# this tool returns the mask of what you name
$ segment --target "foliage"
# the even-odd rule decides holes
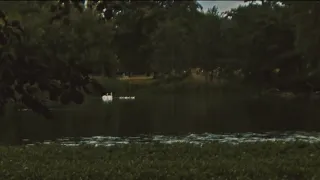
[[[148,1],[144,2],[132,1],[87,1],[86,6],[80,1],[61,0],[48,2],[20,2],[14,3],[5,1],[0,3],[1,7],[7,14],[9,18],[3,17],[4,21],[1,25],[1,93],[0,103],[3,107],[9,99],[15,99],[22,102],[35,111],[48,115],[49,111],[37,99],[30,91],[24,92],[23,88],[38,87],[42,90],[50,92],[51,100],[61,99],[65,104],[72,99],[77,103],[82,103],[84,88],[92,80],[89,75],[99,75],[114,78],[117,73],[124,72],[143,74],[154,72],[159,74],[176,73],[180,74],[193,68],[201,68],[208,81],[218,78],[246,86],[254,87],[259,90],[277,88],[281,91],[288,91],[305,93],[309,94],[319,89],[319,59],[317,51],[319,47],[318,14],[319,2],[307,2],[309,3],[264,1],[257,3],[253,0],[248,6],[241,6],[220,15],[215,7],[204,13],[196,1]],[[71,93],[76,95],[71,98]]]
[[[12,101],[22,104],[36,112],[40,113],[48,118],[52,115],[48,109],[38,96],[38,92],[48,92],[51,101],[56,101],[60,100],[64,105],[72,101],[80,105],[84,100],[83,92],[89,92],[86,86],[91,84],[102,89],[96,82],[89,77],[91,69],[87,67],[75,57],[70,56],[66,57],[59,57],[59,53],[63,52],[62,49],[66,50],[71,49],[68,41],[70,37],[65,34],[61,34],[57,33],[56,25],[44,27],[40,31],[39,39],[34,40],[35,37],[30,37],[18,20],[9,21],[5,13],[1,10],[0,14],[2,19],[1,30],[1,89],[0,106],[1,110],[8,101]],[[58,25],[60,30],[64,29],[63,25]],[[62,48],[57,51],[56,48]]]
[[[126,145],[121,145],[113,147],[95,147],[89,146],[71,147],[67,147],[56,145],[43,145],[24,147],[1,147],[0,167],[0,178],[5,179],[78,179],[178,179],[197,179],[201,180],[210,179],[270,179],[317,179],[320,175],[318,170],[319,162],[319,143],[312,144],[299,142],[284,143],[282,142],[263,142],[261,143],[245,143],[237,145],[210,143],[202,146],[189,144],[175,144],[171,145],[159,144],[150,144],[142,145],[138,144]]]

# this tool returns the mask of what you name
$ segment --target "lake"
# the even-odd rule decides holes
[[[28,139],[28,142],[38,142],[58,140],[67,137],[75,138],[96,137],[110,137],[124,139],[131,137],[142,140],[147,137],[148,141],[156,136],[171,139],[175,137],[186,137],[191,135],[202,137],[204,134],[216,136],[226,134],[237,135],[245,135],[251,133],[253,137],[257,137],[253,133],[279,132],[272,134],[276,137],[283,137],[283,133],[299,131],[306,133],[320,130],[320,122],[317,118],[320,114],[319,107],[319,102],[314,102],[303,100],[289,100],[267,97],[269,98],[253,99],[250,93],[227,92],[229,93],[216,92],[212,93],[190,93],[186,94],[170,93],[161,94],[157,93],[146,93],[135,94],[136,100],[115,100],[111,103],[103,103],[99,97],[89,97],[83,105],[70,105],[59,107],[54,109],[54,119],[48,120],[30,111],[18,112],[12,110],[7,112],[6,116],[1,118],[1,142],[6,143],[21,143],[21,139]]]

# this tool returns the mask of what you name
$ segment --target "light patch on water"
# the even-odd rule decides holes
[[[110,146],[123,144],[138,143],[161,143],[165,144],[182,143],[189,143],[201,145],[201,144],[213,142],[226,143],[236,144],[243,143],[270,142],[277,142],[275,141],[286,142],[299,141],[313,143],[320,142],[320,133],[315,132],[311,133],[301,132],[288,132],[284,133],[270,132],[268,133],[248,133],[226,134],[213,134],[209,133],[197,134],[191,134],[183,136],[150,135],[144,135],[132,137],[123,137],[101,136],[85,137],[74,139],[76,138],[62,138],[55,141],[46,141],[42,143],[45,144],[56,143],[68,146],[88,145],[101,146]],[[28,145],[32,145],[32,143],[27,143]],[[25,142],[29,142],[26,139]]]

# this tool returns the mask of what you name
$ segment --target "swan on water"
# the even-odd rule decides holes
[[[105,102],[111,102],[114,100],[112,99],[116,99],[116,98],[120,100],[135,100],[135,96],[124,96],[116,97],[114,98],[112,92],[110,93],[108,93],[102,96],[102,101]]]
[[[110,93],[108,93],[102,96],[102,101],[107,102],[113,101],[113,97],[112,92]]]

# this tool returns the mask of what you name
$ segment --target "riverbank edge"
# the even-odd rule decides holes
[[[231,92],[240,91],[248,91],[249,87],[242,86],[240,82],[226,83],[221,83],[205,81],[200,81],[191,77],[182,78],[162,79],[143,79],[123,80],[110,78],[100,77],[94,77],[97,81],[105,87],[108,92],[120,93],[121,94],[142,92],[140,93],[178,93],[209,92],[222,91],[220,90],[227,91],[233,91]]]
[[[270,142],[242,143],[235,145],[224,143],[210,143],[199,145],[185,143],[163,144],[156,143],[152,144],[141,144],[119,145],[107,147],[97,146],[64,146],[55,144],[49,145],[19,146],[0,146],[0,179],[25,179],[29,178],[36,179],[148,179],[199,179],[203,180],[208,179],[320,179],[320,143],[312,143],[298,142]]]

